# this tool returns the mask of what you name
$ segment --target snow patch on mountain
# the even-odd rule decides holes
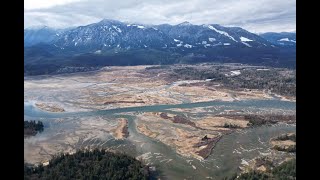
[[[236,70],[234,71],[230,71],[231,73],[231,75],[236,76],[236,75],[240,75],[241,74],[240,70]]]
[[[240,70],[233,70],[235,71],[230,71],[230,73],[226,73],[225,75],[226,77],[237,76],[241,74]]]
[[[185,44],[184,47],[188,48],[192,48],[193,46],[189,44]]]
[[[247,42],[254,41],[245,37],[242,37],[241,35],[240,40],[243,42]]]
[[[96,52],[95,50],[95,54],[101,54],[101,50],[97,50]]]
[[[287,38],[283,38],[279,40],[277,41],[291,41]]]
[[[112,47],[117,49],[134,48],[156,48],[165,48],[172,49],[176,48],[180,50],[191,50],[186,48],[190,48],[198,50],[200,48],[213,48],[231,45],[235,47],[245,47],[245,46],[254,48],[259,46],[259,44],[263,46],[269,46],[272,44],[259,38],[254,34],[244,31],[237,31],[239,30],[213,24],[211,25],[208,24],[199,26],[197,25],[192,25],[186,22],[179,25],[151,25],[136,23],[132,23],[110,22],[106,20],[99,24],[99,23],[86,26],[82,26],[68,30],[52,32],[53,40],[46,42],[47,36],[41,34],[43,31],[39,31],[38,39],[49,44],[54,43],[59,46],[57,48],[63,47],[67,49],[75,48],[71,50],[82,52],[89,48],[91,53],[99,49],[103,51],[107,48]],[[294,44],[292,43],[286,43],[281,41],[290,41],[295,39],[290,36],[283,36],[273,39],[277,43]],[[280,38],[288,37],[288,39],[284,39],[280,41]],[[250,41],[256,42],[258,43],[250,43]],[[29,34],[33,35],[31,31]],[[105,47],[102,50],[101,47]]]
[[[131,25],[136,27],[138,28],[143,29],[145,28],[145,27],[141,25]]]
[[[219,30],[210,25],[208,25],[208,28],[217,32],[218,33],[228,37],[230,39],[236,42],[239,42],[237,41],[231,36],[226,32],[224,31]]]
[[[223,44],[220,42],[216,44],[211,45],[214,46],[218,46]]]
[[[216,41],[216,39],[214,38],[209,38],[207,39],[211,42]]]
[[[114,25],[112,25],[114,29],[116,29],[120,34],[122,32],[121,29]]]
[[[245,42],[241,42],[248,47],[252,47],[252,46]]]
[[[292,42],[296,43],[296,41],[295,40],[291,40],[288,38],[283,38],[277,41],[281,41]]]

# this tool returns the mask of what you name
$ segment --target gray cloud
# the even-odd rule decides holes
[[[75,1],[69,1],[65,3],[55,4],[42,8],[35,5],[36,8],[31,8],[25,9],[25,27],[44,25],[52,27],[60,28],[90,24],[105,18],[118,20],[122,21],[149,24],[161,24],[165,23],[172,24],[177,24],[184,21],[188,21],[194,24],[219,24],[227,26],[239,26],[253,32],[279,31],[294,31],[296,27],[296,2],[293,0],[205,0],[127,0],[123,1],[105,0],[79,0]]]

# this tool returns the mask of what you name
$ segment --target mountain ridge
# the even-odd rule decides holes
[[[87,66],[124,65],[161,64],[187,63],[210,62],[234,62],[258,64],[281,66],[295,66],[295,46],[284,46],[273,42],[239,27],[226,27],[216,24],[212,24],[194,25],[188,22],[183,22],[176,25],[163,24],[159,25],[153,25],[134,23],[126,23],[115,20],[103,19],[101,21],[83,26],[56,31],[50,28],[45,28],[38,30],[25,31],[25,71],[29,72],[35,67],[46,67],[46,66],[59,68],[66,66]]]

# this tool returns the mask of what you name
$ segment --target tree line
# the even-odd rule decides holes
[[[264,172],[256,171],[253,170],[239,175],[236,173],[233,175],[229,177],[224,178],[224,180],[292,180],[296,179],[296,159],[292,159],[284,162],[278,166],[275,167],[269,171]]]
[[[39,132],[42,132],[43,131],[43,127],[44,127],[42,122],[40,121],[30,120],[32,121],[24,121],[24,135],[27,136],[31,136],[35,135]]]
[[[75,153],[71,155],[69,154],[61,154],[54,157],[49,161],[49,165],[46,166],[40,165],[37,167],[30,167],[25,164],[24,173],[24,179],[27,180],[50,179],[68,180],[71,179],[85,179],[92,180],[97,179],[120,180],[143,180],[149,178],[149,168],[143,164],[139,161],[127,155],[109,152],[102,150],[96,149],[92,151],[84,150],[79,150]]]
[[[271,69],[264,71],[259,71],[255,69],[247,69],[241,70],[241,75],[231,76],[226,76],[231,70],[226,68],[220,67],[213,67],[209,69],[199,69],[191,67],[185,67],[183,68],[174,69],[171,75],[171,79],[196,80],[201,80],[212,79],[210,83],[206,84],[208,85],[216,83],[221,83],[224,87],[232,89],[257,89],[262,90],[264,89],[269,90],[274,93],[286,96],[296,96],[296,77],[295,72],[291,73],[287,73],[282,70],[284,69]]]

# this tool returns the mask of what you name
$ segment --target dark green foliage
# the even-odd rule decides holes
[[[204,141],[209,139],[206,134],[201,140]]]
[[[236,76],[225,76],[230,70],[219,67],[213,67],[209,69],[200,69],[189,67],[184,67],[186,68],[174,69],[172,76],[172,78],[178,78],[186,80],[198,80],[213,79],[211,83],[221,83],[225,87],[231,89],[260,89],[260,90],[264,89],[269,90],[274,93],[286,96],[296,96],[296,77],[295,72],[292,74],[289,73],[280,69],[272,69],[264,71],[265,70],[259,71],[255,69],[249,69],[241,70],[241,74]]]
[[[272,171],[272,173],[275,179],[284,180],[295,179],[296,177],[296,161],[295,159],[291,159],[293,160],[287,161],[283,163],[277,167],[275,167]]]
[[[283,141],[290,140],[294,142],[296,142],[296,134],[283,134],[279,136],[273,139],[273,140],[278,141]],[[275,150],[289,152],[296,152],[296,145],[292,145],[288,147],[280,146],[275,146],[273,147]]]
[[[194,68],[190,67],[186,67],[184,68],[174,69],[173,72],[176,73],[172,75],[175,76],[185,80],[199,80],[212,79],[214,78],[219,79],[223,78],[224,75],[219,73],[218,70],[218,68],[214,68],[210,70],[201,70]]]
[[[275,69],[271,69],[273,70],[264,71],[250,70],[245,70],[241,72],[242,74],[238,76],[225,78],[223,81],[223,83],[226,87],[233,88],[258,89],[264,89],[271,90],[271,92],[276,93],[282,95],[292,96],[296,96],[296,78],[295,74],[293,75],[283,75],[286,73],[280,73],[280,71]]]
[[[294,134],[288,135],[290,134],[285,134],[281,135],[274,139],[276,140],[285,141],[286,140],[290,140],[296,142],[296,135]]]
[[[60,56],[58,52],[52,52],[53,56],[46,55],[41,54],[39,55],[32,52],[34,48],[25,48],[24,69],[25,75],[57,74],[66,73],[82,72],[94,70],[98,69],[105,66],[124,66],[147,65],[161,65],[177,63],[177,56],[173,54],[160,51],[156,50],[143,50],[139,49],[116,53],[112,52],[105,52],[102,54],[91,54],[93,53],[76,54],[72,53],[69,55],[64,54]]]
[[[248,125],[249,126],[256,127],[257,126],[266,125],[267,123],[268,122],[262,119],[250,119]]]
[[[244,115],[245,120],[247,120],[249,121],[248,125],[250,126],[254,126],[269,125],[274,124],[280,121],[285,122],[296,121],[296,116],[294,115],[269,115],[267,116],[255,115],[251,114],[253,115]]]
[[[29,167],[25,165],[24,174],[24,179],[68,179],[96,179],[125,180],[130,179],[135,180],[139,180],[148,179],[149,175],[148,167],[144,166],[141,162],[129,156],[121,154],[116,154],[102,150],[95,150],[91,152],[87,151],[79,151],[74,154],[70,155],[64,155],[62,154],[55,157],[50,161],[48,166]]]
[[[237,173],[235,173],[229,177],[224,177],[223,180],[236,180],[237,176],[238,176]]]
[[[266,172],[250,171],[251,172],[241,174],[237,179],[237,174],[231,175],[233,176],[222,178],[225,180],[291,180],[296,179],[296,160],[294,159],[287,161],[274,168],[273,169]]]
[[[296,152],[296,146],[292,146],[288,148],[287,151],[288,152]]]
[[[267,180],[271,179],[267,174],[254,171],[250,171],[252,172],[242,174],[236,179],[243,180]]]
[[[43,123],[40,121],[37,122],[33,120],[34,121],[24,121],[24,135],[27,136],[36,135],[37,133],[38,132],[42,132],[43,130]]]
[[[274,146],[273,148],[276,150],[280,151],[291,152],[291,153],[296,152],[296,146],[294,145],[295,146],[290,146],[287,148],[286,148],[279,146]]]
[[[240,128],[240,126],[233,124],[229,123],[225,123],[223,127],[226,128]]]
[[[206,62],[235,63],[240,63],[266,65],[274,67],[288,67],[295,68],[296,57],[295,48],[272,48],[268,47],[262,48],[241,48],[237,47],[205,48],[194,48],[188,49],[182,48],[160,48],[152,49],[136,48],[119,50],[119,48],[103,49],[101,54],[91,53],[100,47],[78,47],[69,49],[67,47],[63,50],[52,45],[39,44],[33,46],[24,48],[24,71],[26,75],[55,74],[86,71],[105,66],[120,66],[143,65],[151,65],[186,64],[193,64]],[[66,71],[59,71],[67,67],[75,67],[75,69]]]

